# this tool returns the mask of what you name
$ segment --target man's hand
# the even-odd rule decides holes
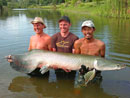
[[[71,72],[71,70],[67,69],[62,69],[66,72]]]
[[[62,69],[66,72],[71,72],[71,70],[64,67],[64,69],[62,66],[61,70]]]
[[[80,75],[85,75],[88,71],[89,73],[89,68],[87,66],[87,69],[85,65],[81,65],[81,68],[79,70]]]

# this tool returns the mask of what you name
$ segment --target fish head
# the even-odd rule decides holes
[[[15,70],[23,73],[29,73],[36,69],[36,66],[32,66],[31,62],[33,61],[30,61],[27,59],[26,58],[24,55],[11,55],[12,62],[10,62],[10,66]]]
[[[123,64],[113,61],[102,58],[98,58],[100,59],[96,59],[94,62],[94,68],[101,71],[106,70],[119,70],[126,67],[126,66],[127,65]]]

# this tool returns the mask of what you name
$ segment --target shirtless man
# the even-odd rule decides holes
[[[35,17],[35,18],[31,23],[33,24],[34,32],[35,30],[36,34],[32,36],[31,35],[30,42],[28,50],[31,51],[33,49],[49,50],[51,50],[51,37],[47,34],[43,32],[43,29],[46,28],[46,27],[41,17]],[[9,62],[13,62],[12,61],[11,57],[10,59],[8,59]]]
[[[92,21],[90,20],[86,20],[88,21],[83,22],[82,27],[82,31],[84,35],[84,38],[82,38],[76,41],[74,45],[75,53],[77,54],[92,55],[98,56],[105,57],[105,46],[104,42],[103,42],[100,40],[94,38],[93,34],[95,30],[95,27]]]
[[[31,22],[33,25],[34,30],[36,34],[32,36],[31,35],[30,42],[28,50],[31,51],[33,49],[49,50],[51,50],[51,37],[47,34],[43,32],[43,29],[46,28],[46,27],[41,17],[35,17],[35,19]],[[34,74],[33,75],[38,73],[40,75],[39,69],[41,68],[39,68],[37,69],[30,74],[30,75]],[[7,57],[9,58],[8,61],[8,62],[12,62],[11,56]]]
[[[103,42],[100,40],[94,38],[93,34],[95,30],[95,28],[94,24],[91,20],[87,20],[83,22],[81,27],[83,35],[84,35],[84,38],[78,39],[80,40],[75,41],[74,46],[75,52],[76,54],[91,55],[105,57],[105,46],[104,42]],[[102,79],[101,74],[101,72],[100,71],[96,71],[95,75],[96,75],[94,79],[92,80],[100,80]],[[82,74],[82,71],[82,70],[86,70],[86,69],[80,69],[81,71],[79,71],[81,76],[81,74],[84,75],[85,73]],[[90,71],[92,69],[87,70]]]
[[[43,32],[43,29],[46,28],[46,27],[42,19],[43,18],[38,17],[34,17],[36,18],[31,22],[33,25],[34,31],[37,33],[33,36],[31,36],[30,41],[29,48],[28,49],[29,51],[33,49],[49,50],[51,50],[51,37],[47,34]]]

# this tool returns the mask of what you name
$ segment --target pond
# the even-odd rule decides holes
[[[33,17],[39,16],[43,18],[47,28],[43,31],[51,36],[57,32],[59,32],[58,23],[59,18],[64,15],[68,15],[70,17],[72,25],[70,31],[75,34],[80,38],[84,37],[81,31],[81,26],[82,22],[88,19],[93,20],[95,24],[96,30],[94,34],[95,38],[102,40],[106,45],[106,58],[120,62],[126,64],[130,66],[130,19],[123,19],[107,18],[96,16],[91,16],[84,14],[77,13],[61,12],[52,10],[32,9],[29,10],[25,9],[20,10],[16,9],[11,11],[5,12],[0,16],[0,35],[1,33],[0,40],[0,98],[56,98],[129,98],[130,94],[130,67],[125,67],[127,68],[117,71],[105,71],[101,73],[103,78],[103,80],[98,84],[88,85],[87,87],[79,88],[75,88],[74,83],[75,83],[73,79],[67,79],[63,78],[56,81],[55,75],[50,75],[49,78],[43,77],[45,78],[39,77],[31,77],[25,74],[18,72],[14,70],[10,67],[8,62],[3,58],[10,54],[18,54],[23,53],[28,51],[29,41],[31,36],[35,34],[32,24],[30,22],[35,18]]]

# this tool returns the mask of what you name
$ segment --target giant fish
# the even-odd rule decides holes
[[[93,68],[100,71],[111,70],[118,70],[126,67],[124,66],[126,65],[122,64],[112,61],[108,60],[104,58],[97,56],[84,55],[78,54],[67,53],[55,52],[43,50],[33,50],[28,52],[27,52],[23,54],[15,55],[11,55],[12,62],[10,64],[11,67],[17,71],[25,73],[30,73],[36,69],[39,65],[42,65],[41,72],[44,73],[50,69],[48,68],[53,68],[54,66],[58,68],[70,70],[79,70],[81,67],[81,65],[85,65],[87,67],[91,69],[93,69]]]

